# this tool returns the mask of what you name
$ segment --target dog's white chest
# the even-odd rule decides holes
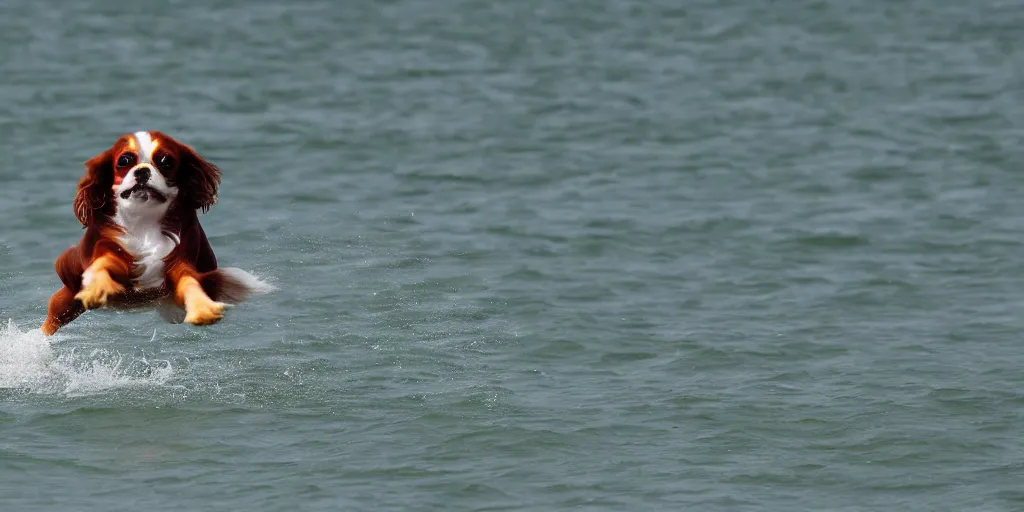
[[[177,245],[177,241],[161,231],[159,225],[147,225],[143,226],[133,226],[133,229],[126,229],[124,234],[118,240],[122,246],[132,257],[135,267],[133,271],[133,281],[138,289],[145,289],[158,288],[164,284],[164,260]]]

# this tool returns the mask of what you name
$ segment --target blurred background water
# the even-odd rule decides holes
[[[985,510],[1024,510],[1024,376],[1024,265],[1022,261],[1024,121],[1024,3],[998,0],[638,1],[300,1],[40,2],[0,1],[0,318],[0,417],[0,501],[4,510]],[[250,269],[280,289],[240,306],[211,329],[163,323],[153,312],[89,312],[50,341],[35,332],[57,285],[52,260],[82,234],[70,207],[82,164],[125,132],[160,129],[190,144],[224,170],[221,203],[201,219],[222,264]]]

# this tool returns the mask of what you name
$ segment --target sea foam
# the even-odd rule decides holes
[[[115,351],[100,349],[83,350],[74,348],[71,344],[62,344],[60,335],[48,338],[38,329],[23,331],[10,319],[6,326],[0,326],[0,389],[24,390],[31,393],[60,394],[74,396],[98,394],[117,389],[165,385],[172,378],[174,371],[169,361],[154,361],[141,357],[124,355]]]

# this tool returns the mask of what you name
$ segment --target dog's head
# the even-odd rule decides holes
[[[115,211],[134,215],[162,217],[172,205],[191,211],[202,209],[205,213],[217,200],[217,192],[220,181],[220,171],[196,153],[193,149],[158,131],[141,131],[121,136],[109,149],[85,162],[85,172],[79,183],[74,205],[76,216],[85,227],[94,220],[97,212]]]

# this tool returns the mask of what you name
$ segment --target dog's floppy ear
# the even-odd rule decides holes
[[[201,209],[205,214],[217,201],[218,186],[221,182],[221,174],[218,168],[203,158],[189,146],[181,145],[181,165],[179,169],[179,199],[183,206],[191,210]]]
[[[76,195],[73,203],[76,216],[83,226],[88,226],[94,219],[96,210],[102,210],[111,201],[113,181],[113,147],[85,162],[85,173],[79,181]]]

